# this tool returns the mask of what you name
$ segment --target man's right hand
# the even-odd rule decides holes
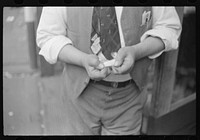
[[[97,56],[93,54],[89,54],[88,56],[87,54],[87,58],[86,56],[83,61],[83,65],[87,72],[90,78],[94,80],[101,80],[107,77],[111,72],[109,68],[105,67],[104,67],[103,63],[100,62]]]
[[[100,63],[99,59],[96,55],[92,54],[88,54],[81,51],[74,47],[73,45],[69,44],[65,46],[61,49],[61,50],[58,55],[58,59],[63,62],[76,65],[81,66],[85,68],[90,78],[96,80],[101,80],[108,76],[109,75],[111,70],[109,68],[103,67],[105,66],[101,63]]]

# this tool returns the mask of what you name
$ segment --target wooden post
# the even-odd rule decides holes
[[[38,68],[37,60],[36,47],[36,43],[35,38],[36,40],[35,33],[34,25],[35,17],[35,8],[33,7],[24,7],[24,14],[25,20],[27,27],[27,34],[28,38],[29,52],[30,60],[31,68],[36,69]]]
[[[175,74],[177,61],[178,55],[178,50],[174,51],[168,52],[162,54],[156,61],[155,70],[155,74],[154,83],[153,94],[151,104],[151,108],[150,112],[152,116],[156,118],[161,116],[169,112],[170,110],[171,102],[175,80]],[[176,7],[176,9],[182,24],[183,14],[183,7]]]
[[[43,56],[40,55],[40,64],[41,76],[50,76],[54,75],[54,65],[48,63]],[[40,18],[42,10],[42,7],[37,7],[37,13],[36,26],[36,30],[37,28]]]

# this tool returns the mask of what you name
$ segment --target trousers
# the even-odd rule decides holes
[[[69,135],[139,135],[141,127],[142,119],[142,111],[144,103],[146,99],[146,96],[140,92],[136,84],[135,83],[131,83],[125,87],[117,88],[109,87],[94,83],[89,83],[87,86],[78,98],[74,100],[70,100],[68,97],[65,102],[67,103],[66,106],[68,116],[68,127],[67,125]]]

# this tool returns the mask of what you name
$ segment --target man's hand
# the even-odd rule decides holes
[[[90,78],[96,80],[101,80],[107,77],[110,73],[111,72],[109,68],[104,67],[104,66],[99,60],[97,56],[92,54],[89,54],[84,60],[83,65],[85,68]]]
[[[120,48],[115,59],[116,60],[114,66],[112,68],[112,72],[115,74],[125,74],[129,73],[133,66],[134,66],[135,58],[134,50],[133,49],[135,48],[131,47],[122,47],[124,48]]]

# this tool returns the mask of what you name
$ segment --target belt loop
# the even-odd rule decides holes
[[[113,82],[113,85],[111,85],[115,88],[119,87],[118,86],[118,82]]]

